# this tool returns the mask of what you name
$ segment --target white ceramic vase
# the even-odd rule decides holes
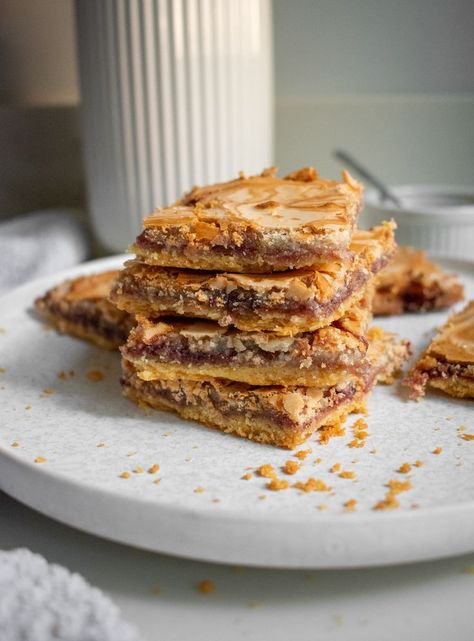
[[[140,229],[142,218],[156,207],[171,203],[194,184],[203,184],[232,178],[241,170],[255,173],[272,163],[273,112],[272,75],[271,0],[76,0],[86,170],[90,208],[94,229],[101,244],[109,250],[123,250]]]

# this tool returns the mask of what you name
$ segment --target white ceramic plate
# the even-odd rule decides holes
[[[473,403],[430,393],[420,404],[401,400],[396,387],[378,387],[370,398],[367,445],[361,449],[348,448],[355,416],[348,421],[346,436],[332,439],[328,445],[319,445],[316,435],[300,449],[313,449],[291,481],[319,477],[332,487],[332,492],[302,493],[293,488],[278,492],[267,491],[264,478],[241,479],[247,468],[271,462],[278,469],[293,453],[237,439],[161,412],[144,413],[119,395],[119,356],[44,329],[32,312],[33,299],[64,278],[120,266],[123,256],[93,262],[21,288],[0,300],[0,366],[5,370],[0,376],[0,487],[24,503],[62,522],[101,536],[156,551],[208,560],[272,567],[349,567],[399,563],[458,554],[474,550],[474,441],[462,440],[458,428],[463,426],[473,434]],[[412,340],[416,352],[429,340],[433,328],[445,321],[446,313],[390,318],[379,324]],[[384,496],[388,479],[407,479],[395,470],[402,464],[420,459],[424,464],[410,472],[413,489],[400,495],[400,508],[389,512],[374,511],[372,506]],[[444,264],[462,274],[468,297],[474,297],[474,267],[468,263]],[[341,469],[355,471],[357,479],[343,479],[328,470],[335,463],[341,463]],[[131,471],[137,466],[146,469],[154,463],[161,465],[158,475]],[[348,514],[343,508],[345,500],[356,498],[357,510]],[[86,374],[97,369],[105,375],[102,381],[91,381]],[[66,381],[58,378],[59,371],[75,371]],[[128,481],[118,477],[125,470],[132,472]],[[38,456],[47,459],[42,463],[33,462]],[[443,449],[439,455],[431,453],[439,446]]]

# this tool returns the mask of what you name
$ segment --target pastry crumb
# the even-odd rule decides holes
[[[47,459],[41,456],[39,456],[34,459],[34,462],[39,464],[43,463],[47,461]]]
[[[102,441],[98,443],[96,447],[99,448],[103,448],[105,447],[105,443]]]
[[[346,501],[345,501],[343,505],[345,511],[351,512],[355,511],[357,503],[357,500],[355,499],[350,499]]]
[[[52,395],[54,392],[55,391],[51,388],[44,388],[42,392],[41,397],[46,397]]]
[[[137,465],[133,470],[133,472],[137,474],[141,474],[145,471],[143,467],[139,465]]]
[[[250,480],[252,478],[252,474],[251,473],[248,473],[244,474],[241,478],[241,480]]]
[[[341,465],[340,463],[336,463],[331,466],[330,471],[332,473],[336,473],[340,471],[341,469]]]
[[[413,488],[413,486],[410,479],[403,481],[392,479],[387,482],[387,487],[389,487],[390,491],[396,494],[402,493],[407,491]]]
[[[284,479],[279,479],[275,477],[274,477],[266,485],[267,489],[274,491],[278,491],[288,489],[289,485],[288,481]]]
[[[432,452],[432,454],[437,455],[441,454],[442,452],[442,448],[438,446],[438,447],[435,448]]]
[[[318,511],[323,511],[327,509],[329,507],[325,504],[323,503],[316,505],[316,509],[320,510]]]
[[[318,459],[317,457],[314,461],[315,464],[320,464],[322,461],[322,459],[318,457]]]
[[[20,446],[20,444],[16,441],[15,441],[11,443],[11,447],[15,448],[19,448]]]
[[[25,410],[31,410],[32,408],[32,406],[30,405],[26,405],[25,408]]]
[[[126,471],[123,471],[119,476],[120,478],[127,479],[131,478],[131,476],[130,472]]]
[[[301,460],[304,460],[308,455],[312,453],[312,450],[310,449],[306,449],[308,450],[300,450],[296,452],[295,452],[294,456]]]
[[[214,583],[210,580],[202,580],[197,584],[196,588],[198,592],[205,595],[213,593],[215,591],[215,587]]]
[[[472,566],[467,566],[464,570],[465,573],[469,574],[474,575],[474,565],[470,565]]]
[[[159,465],[155,463],[149,467],[147,471],[149,474],[153,474],[157,473],[160,469],[160,467]]]
[[[461,433],[460,436],[463,440],[468,441],[474,441],[474,434],[466,433]]]
[[[258,608],[263,606],[263,603],[260,601],[250,601],[247,603],[247,607],[253,609]]]
[[[155,479],[154,479],[153,483],[158,485],[159,483],[160,485],[161,479],[160,477],[159,477]]]
[[[197,486],[194,490],[194,493],[203,493],[205,490],[205,488],[201,486]]]
[[[356,472],[352,471],[344,470],[346,471],[341,471],[338,476],[341,478],[346,479],[354,479],[357,477]]]
[[[397,470],[397,472],[404,474],[406,474],[410,472],[411,470],[411,465],[408,463],[402,463]]]
[[[90,381],[95,382],[99,382],[103,380],[104,380],[104,373],[98,370],[91,370],[87,373],[87,377]]]
[[[320,444],[324,445],[328,444],[331,438],[336,437],[340,437],[345,435],[345,429],[342,422],[330,425],[326,425],[322,427],[318,430],[319,442]]]
[[[414,466],[420,468],[418,467],[422,467],[424,463],[420,460],[418,459],[414,462]]]
[[[257,468],[257,474],[262,477],[267,478],[276,478],[276,472],[275,470],[271,464],[264,464]]]
[[[62,371],[58,372],[57,377],[59,380],[65,381],[70,379],[74,374],[73,370],[71,370],[68,372],[61,370]]]
[[[285,474],[292,475],[299,471],[299,470],[301,466],[300,464],[292,460],[287,460],[282,468],[282,470]]]
[[[308,492],[316,491],[321,492],[326,492],[331,491],[332,488],[326,484],[323,480],[311,477],[305,482],[297,482],[293,484],[293,487],[307,493]]]

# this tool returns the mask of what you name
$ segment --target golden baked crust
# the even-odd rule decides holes
[[[87,276],[83,276],[64,282],[50,290],[46,294],[35,301],[35,307],[59,332],[77,337],[93,343],[100,347],[108,349],[115,349],[125,342],[131,329],[135,323],[134,317],[127,313],[116,308],[108,299],[111,287],[119,272],[115,271],[109,271]]]
[[[392,376],[400,361],[393,362],[394,349],[398,343],[394,335],[387,335],[381,330],[376,330],[371,337],[374,345],[371,351],[372,370],[364,381],[349,380],[334,386],[253,386],[221,379],[210,379],[206,381],[192,381],[184,379],[145,381],[138,377],[132,363],[122,359],[123,370],[122,385],[123,393],[133,401],[158,409],[170,410],[185,418],[199,421],[207,426],[259,442],[290,448],[299,445],[318,429],[342,423],[350,412],[358,410],[372,387],[379,379]]]
[[[280,271],[312,265],[317,260],[345,257],[362,203],[362,186],[344,172],[342,182],[321,179],[313,168],[304,168],[284,178],[275,177],[276,169],[272,168],[259,175],[247,177],[242,174],[238,179],[204,187],[195,187],[173,206],[157,210],[143,221],[145,228],[130,249],[148,264],[172,267],[241,272],[263,272]]]
[[[355,232],[350,248],[354,255],[352,261],[336,261],[318,264],[311,268],[263,275],[180,270],[146,265],[136,260],[129,262],[121,273],[111,293],[111,301],[121,309],[150,317],[161,315],[181,315],[216,320],[222,326],[234,325],[243,331],[268,330],[283,335],[289,335],[303,331],[310,331],[326,326],[339,318],[357,301],[372,278],[386,263],[395,250],[393,223],[385,223],[371,230]]]
[[[440,389],[452,396],[463,398],[474,398],[474,301],[470,301],[463,310],[451,316],[441,328],[426,350],[422,354],[405,379],[404,384],[411,389],[411,397],[417,399],[424,395],[427,385]]]
[[[374,315],[387,315],[400,314],[406,312],[422,312],[447,308],[463,299],[463,286],[456,275],[445,273],[439,266],[428,259],[424,251],[408,247],[399,247],[395,255],[389,263],[376,277],[373,309]]]
[[[171,379],[205,380],[210,378],[223,378],[255,385],[334,385],[353,378],[364,377],[370,365],[366,357],[368,343],[365,337],[371,318],[371,296],[368,292],[359,304],[350,309],[343,317],[330,326],[311,332],[300,333],[293,336],[281,336],[271,332],[247,332],[232,328],[220,327],[216,322],[187,319],[159,319],[155,322],[143,317],[137,317],[137,326],[131,333],[127,342],[121,349],[123,356],[133,364],[138,375],[142,380]]]

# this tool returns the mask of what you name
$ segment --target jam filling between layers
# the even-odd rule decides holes
[[[188,406],[200,406],[205,411],[209,403],[225,418],[247,414],[257,420],[262,420],[276,426],[281,429],[289,429],[295,431],[303,431],[316,422],[320,422],[329,413],[343,404],[353,399],[359,391],[356,383],[349,383],[342,389],[332,387],[325,391],[322,400],[326,404],[303,423],[296,423],[288,415],[270,407],[255,409],[249,409],[244,402],[237,400],[232,401],[222,397],[214,386],[208,382],[198,383],[201,391],[206,390],[206,399],[197,394],[190,399],[183,389],[170,390],[161,382],[148,382],[142,381],[134,374],[122,376],[121,381],[122,386],[125,390],[129,389],[136,393],[139,398],[146,401],[147,397],[158,400],[162,399],[167,404],[178,409]],[[256,395],[252,393],[252,398],[255,399]],[[240,407],[236,407],[239,402]]]

